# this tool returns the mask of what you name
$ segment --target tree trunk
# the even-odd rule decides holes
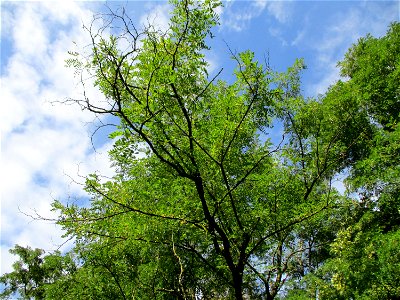
[[[232,274],[233,276],[233,283],[235,291],[235,299],[238,300],[243,300],[243,293],[242,289],[243,283],[243,277],[241,272],[236,272]]]
[[[268,292],[266,300],[272,300],[276,297],[274,296],[269,293]]]

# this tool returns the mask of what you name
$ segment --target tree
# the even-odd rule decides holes
[[[218,78],[222,70],[213,78],[209,78],[204,53],[207,49],[206,37],[211,35],[212,28],[218,21],[214,9],[221,4],[217,1],[172,1],[174,8],[169,29],[164,33],[150,27],[140,34],[125,15],[111,15],[113,25],[118,21],[122,22],[123,34],[104,38],[92,32],[93,54],[85,60],[71,59],[68,63],[91,72],[96,78],[96,84],[107,98],[108,106],[100,107],[87,98],[82,101],[73,100],[92,112],[117,116],[121,121],[119,128],[111,137],[117,138],[110,155],[119,172],[112,180],[101,184],[99,176],[93,175],[86,181],[86,190],[94,196],[90,207],[64,206],[57,202],[54,207],[62,213],[59,222],[69,234],[77,238],[77,247],[116,244],[112,247],[136,249],[155,259],[141,261],[138,270],[145,269],[135,290],[141,298],[158,296],[178,298],[215,298],[219,297],[241,299],[245,296],[273,299],[287,278],[291,277],[304,247],[297,237],[297,231],[331,203],[337,196],[330,184],[337,158],[334,154],[335,148],[327,147],[318,153],[311,144],[323,138],[317,131],[306,137],[304,125],[295,116],[305,103],[299,92],[299,75],[304,66],[299,60],[285,74],[279,74],[254,59],[254,54],[248,51],[231,55],[237,64],[234,74],[237,81],[230,84]],[[281,142],[274,143],[268,138],[274,119],[286,123],[286,132]],[[121,41],[130,45],[127,51],[121,50]]]
[[[400,53],[399,44],[399,39],[400,29],[398,23],[393,23],[384,37],[380,38],[375,38],[370,35],[360,39],[346,54],[344,60],[339,64],[342,76],[350,78],[352,89],[357,96],[360,105],[374,120],[388,130],[399,122],[399,113],[400,109],[398,79],[399,81],[399,57]]]
[[[354,225],[341,231],[332,248],[334,255],[331,264],[337,265],[328,269],[333,270],[335,288],[340,293],[348,297],[376,299],[386,298],[393,299],[400,297],[400,291],[398,287],[400,258],[398,249],[400,228],[399,183],[399,143],[400,133],[398,125],[400,114],[399,98],[400,92],[397,83],[400,79],[400,23],[394,23],[390,27],[386,35],[379,39],[368,36],[362,39],[352,47],[341,64],[343,73],[351,77],[348,82],[349,88],[355,92],[360,105],[370,118],[371,124],[374,128],[374,133],[370,141],[367,154],[356,162],[348,179],[349,188],[359,194],[358,211],[358,217]],[[367,56],[371,64],[364,64]],[[374,80],[365,80],[369,77]]]
[[[9,252],[19,256],[19,260],[13,264],[14,271],[0,277],[0,282],[6,286],[0,295],[1,299],[5,299],[17,292],[23,299],[44,299],[46,287],[71,273],[75,272],[76,266],[70,255],[63,256],[58,252],[43,256],[44,251],[40,249],[32,249],[29,247],[22,247],[17,245]]]
[[[400,132],[398,124],[400,116],[400,91],[398,85],[400,81],[400,23],[393,23],[385,36],[376,39],[369,35],[361,39],[349,49],[343,61],[339,63],[343,75],[350,77],[346,82],[340,81],[330,88],[321,101],[322,110],[342,117],[350,113],[357,126],[346,125],[347,131],[339,138],[346,143],[349,136],[359,135],[361,137],[351,146],[348,158],[343,163],[349,175],[346,180],[349,195],[357,195],[348,198],[346,205],[349,217],[338,230],[335,240],[331,245],[331,256],[320,269],[308,279],[310,290],[319,290],[320,299],[398,299],[400,295],[399,285],[400,275],[399,236],[400,232],[399,165],[400,150],[399,146]]]
[[[113,179],[104,179],[98,174],[88,175],[84,189],[92,196],[89,204],[82,206],[55,201],[53,207],[59,214],[58,223],[75,242],[72,252],[78,263],[75,271],[44,286],[43,298],[75,299],[81,297],[92,299],[272,299],[279,297],[283,286],[289,282],[293,287],[288,294],[294,295],[299,287],[306,293],[319,282],[328,283],[318,273],[334,255],[329,252],[329,244],[338,245],[345,225],[355,226],[363,214],[351,205],[351,199],[340,195],[332,186],[335,176],[344,169],[357,179],[358,164],[367,160],[374,151],[378,128],[371,120],[372,110],[362,110],[352,91],[354,81],[340,82],[329,90],[323,99],[304,99],[300,93],[300,74],[305,67],[302,60],[298,60],[284,73],[275,72],[268,66],[256,61],[252,52],[230,53],[236,64],[233,84],[222,79],[222,69],[213,77],[208,76],[205,55],[207,43],[218,20],[215,9],[220,5],[219,1],[172,0],[173,10],[168,29],[163,32],[150,26],[139,32],[124,11],[101,16],[106,25],[98,30],[93,25],[87,29],[92,38],[92,51],[87,57],[74,52],[66,63],[80,72],[87,72],[95,78],[95,84],[105,96],[107,103],[99,103],[88,98],[68,100],[94,113],[119,118],[120,122],[116,131],[110,135],[115,141],[109,156],[117,170]],[[274,129],[274,124],[279,124],[285,129],[281,141],[270,140],[269,135]],[[120,28],[114,35],[101,36],[112,23],[113,30]],[[301,282],[302,278],[311,278],[311,284]],[[391,257],[391,249],[384,257]]]

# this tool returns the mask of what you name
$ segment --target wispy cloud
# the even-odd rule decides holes
[[[281,23],[287,23],[290,19],[293,13],[293,7],[291,1],[276,1],[258,0],[257,2],[265,3],[266,6],[267,4],[267,9],[270,15],[271,15],[277,20]]]
[[[337,81],[340,77],[338,68],[336,66],[338,61],[342,60],[347,49],[361,37],[369,33],[376,37],[385,34],[389,24],[392,21],[398,20],[398,12],[399,4],[395,2],[366,1],[364,2],[355,2],[346,10],[344,9],[337,13],[333,14],[325,24],[320,24],[326,28],[320,37],[315,39],[309,45],[316,53],[316,61],[315,68],[320,75],[320,79],[316,83],[308,86],[308,94],[314,94],[324,93],[330,85]]]
[[[224,7],[221,19],[223,28],[227,28],[236,31],[241,31],[245,29],[252,20],[262,15],[264,11],[267,11],[268,15],[272,17],[282,24],[288,22],[292,13],[290,1],[269,1],[265,0],[247,1],[232,1],[234,0],[224,2]]]
[[[302,40],[304,38],[306,34],[306,30],[304,29],[299,31],[298,31],[295,38],[292,40],[290,44],[293,46],[297,46]]]
[[[147,12],[144,13],[140,19],[140,23],[144,26],[147,27],[150,25],[154,27],[157,30],[164,32],[169,28],[169,14],[171,10],[171,6],[167,3],[162,3],[164,4],[156,4],[149,6]]]
[[[258,12],[253,5],[249,5],[244,8],[246,9],[236,9],[235,1],[229,1],[224,3],[224,7],[223,12],[221,16],[221,28],[226,28],[235,31],[242,31],[248,24],[250,20],[256,17],[261,13],[262,9],[261,8]],[[240,4],[244,7],[243,3]]]
[[[273,26],[271,26],[268,30],[269,34],[274,37],[278,39],[280,42],[282,46],[287,46],[288,44],[287,40],[284,37],[283,29],[279,27]]]

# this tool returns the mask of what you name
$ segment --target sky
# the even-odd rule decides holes
[[[67,99],[82,99],[83,89],[73,71],[64,66],[69,51],[81,51],[90,43],[90,38],[82,25],[89,25],[94,14],[106,10],[105,2],[82,1],[74,2],[65,1],[1,1],[1,110],[0,114],[1,134],[1,274],[11,271],[15,258],[7,251],[16,244],[53,251],[65,243],[60,249],[64,250],[71,246],[62,236],[63,232],[52,221],[34,220],[38,216],[49,219],[56,218],[56,213],[51,211],[51,203],[56,199],[63,201],[77,201],[87,197],[82,188],[85,175],[95,172],[110,177],[113,173],[107,154],[113,143],[106,137],[112,128],[106,127],[94,133],[100,122],[106,123],[110,120],[98,119],[77,106],[61,103]],[[215,30],[215,37],[211,42],[212,49],[206,54],[211,75],[224,67],[221,78],[229,80],[232,72],[229,48],[235,53],[249,49],[262,61],[268,56],[271,67],[282,72],[298,58],[304,58],[307,68],[302,75],[302,93],[309,98],[321,94],[340,77],[336,66],[351,45],[368,33],[378,37],[385,34],[391,21],[399,21],[400,11],[400,1],[269,1],[259,0],[245,1],[231,0],[223,2],[225,7],[219,9],[220,24]],[[138,27],[153,21],[161,28],[167,28],[169,7],[166,1],[131,1],[119,2],[111,1],[106,4],[115,9],[123,5]],[[90,84],[86,84],[85,92],[91,99],[102,100],[102,94]]]

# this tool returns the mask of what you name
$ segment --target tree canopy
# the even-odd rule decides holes
[[[0,277],[5,286],[1,296],[5,298],[16,292],[25,299],[307,299],[394,299],[400,295],[397,283],[400,279],[399,224],[400,219],[399,192],[399,142],[400,23],[392,23],[386,36],[379,38],[368,36],[359,40],[339,64],[346,80],[336,82],[321,98],[305,99],[300,92],[301,71],[306,67],[299,59],[285,72],[281,73],[256,60],[253,52],[230,53],[236,65],[233,83],[222,80],[221,71],[209,77],[205,55],[207,42],[219,20],[215,10],[220,5],[219,1],[172,0],[173,9],[168,30],[162,31],[150,26],[139,32],[125,14],[108,13],[105,27],[117,24],[123,29],[115,35],[105,36],[89,26],[88,31],[92,38],[92,50],[89,56],[72,53],[66,64],[80,72],[88,72],[96,78],[95,83],[108,101],[102,105],[92,99],[70,100],[93,113],[119,117],[119,128],[109,136],[116,142],[109,154],[117,173],[112,179],[105,180],[98,173],[86,177],[85,189],[91,196],[90,203],[84,206],[55,200],[52,207],[60,214],[57,222],[76,243],[68,254],[55,253],[44,256],[42,251],[17,246],[12,252],[20,256],[13,272]],[[343,171],[346,175],[347,194],[340,194],[332,184]],[[282,140],[270,139],[276,128],[283,128]]]

